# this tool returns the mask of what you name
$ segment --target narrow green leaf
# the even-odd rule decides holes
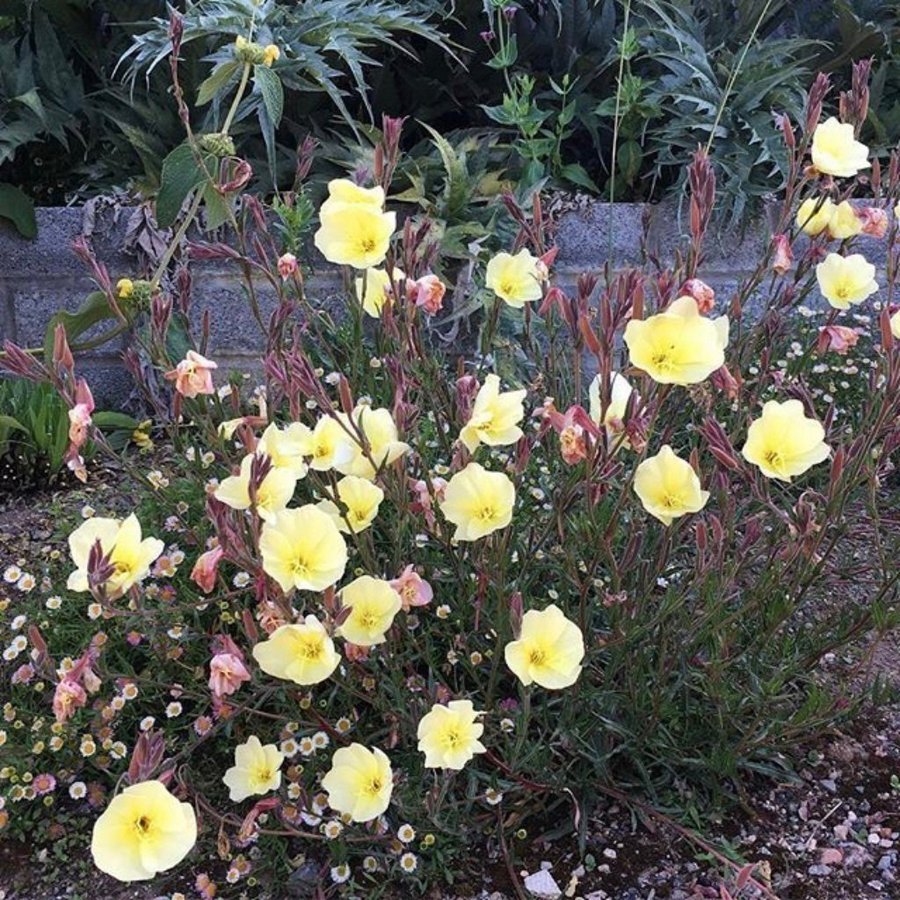
[[[235,78],[241,67],[242,63],[236,60],[231,60],[217,66],[209,76],[203,81],[198,90],[196,104],[200,106],[207,104]]]
[[[279,126],[283,114],[284,100],[283,87],[279,76],[271,69],[262,64],[254,67],[254,79],[262,97],[266,110],[274,128]]]

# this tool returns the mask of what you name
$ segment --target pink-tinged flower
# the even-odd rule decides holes
[[[700,279],[692,278],[685,282],[679,296],[687,295],[692,297],[696,301],[698,309],[701,314],[706,314],[713,310],[715,305],[715,293],[714,289]]]
[[[52,704],[53,711],[57,721],[62,724],[68,721],[77,709],[85,706],[87,699],[86,691],[79,683],[64,677],[56,686]]]
[[[443,301],[446,291],[446,286],[435,274],[427,274],[416,280],[406,280],[407,298],[418,307],[423,309],[429,315],[434,315],[442,309]]]
[[[57,783],[56,779],[52,774],[46,773],[41,773],[34,777],[32,784],[34,791],[37,796],[42,796],[51,793],[55,788]]]
[[[210,593],[214,588],[217,575],[217,570],[219,563],[224,555],[224,551],[218,546],[203,553],[197,559],[190,575],[191,580],[206,594]]]
[[[561,453],[565,462],[570,465],[574,465],[587,457],[589,440],[599,438],[599,430],[596,424],[581,406],[573,405],[563,414],[559,413],[551,403],[544,408],[543,415],[560,437]]]
[[[830,325],[820,328],[817,346],[817,350],[821,354],[831,350],[839,354],[844,354],[858,343],[859,335],[855,329],[838,325]]]
[[[79,451],[88,439],[92,422],[92,416],[95,406],[91,392],[86,382],[79,378],[76,383],[75,394],[75,405],[67,412],[70,424],[68,433],[69,443],[63,458],[69,468],[81,482],[86,482],[87,476],[84,461]]]
[[[784,274],[791,270],[793,262],[793,254],[790,241],[787,235],[783,234],[778,234],[773,237],[773,245],[774,253],[772,265],[773,270],[779,274]]]
[[[879,239],[884,237],[887,231],[888,223],[888,218],[886,210],[878,207],[866,207],[855,210],[858,217],[862,226],[862,233]]]
[[[425,606],[433,600],[433,591],[429,583],[420,577],[414,570],[412,565],[408,565],[398,577],[388,583],[400,596],[403,610],[407,612],[413,607]]]
[[[71,444],[76,448],[83,446],[87,439],[92,421],[91,413],[94,407],[83,403],[78,403],[68,411],[68,416],[70,424],[68,435]]]
[[[127,633],[126,637],[126,641],[132,646],[137,646],[143,641],[143,636],[140,632],[132,630]]]
[[[213,728],[213,722],[210,717],[203,715],[197,718],[193,723],[193,727],[196,734],[201,737],[205,736]]]
[[[728,398],[733,400],[739,395],[740,387],[743,382],[739,375],[737,377],[732,374],[725,364],[711,374],[710,381],[714,386],[725,393]]]
[[[290,253],[285,253],[277,260],[277,269],[282,279],[286,280],[297,272],[298,265],[296,256]]]
[[[357,661],[362,662],[368,659],[370,650],[369,647],[354,644],[348,641],[344,645],[344,654],[347,660],[353,662]]]
[[[29,663],[21,666],[15,671],[11,678],[11,683],[14,685],[27,684],[31,682],[35,675],[34,667]]]
[[[175,390],[184,397],[191,399],[201,395],[212,395],[215,391],[212,379],[212,371],[218,368],[217,364],[190,349],[183,360],[177,364],[175,369],[165,374],[165,378],[175,382]]]
[[[414,497],[411,507],[414,512],[422,513],[429,527],[433,528],[435,524],[435,518],[432,506],[432,493],[437,504],[443,502],[445,492],[448,482],[440,477],[434,477],[430,483],[430,490],[427,482],[423,480],[412,481],[411,485]]]
[[[242,659],[232,653],[218,653],[211,658],[210,667],[209,687],[213,694],[219,698],[232,694],[238,690],[243,682],[249,681],[251,677]]]

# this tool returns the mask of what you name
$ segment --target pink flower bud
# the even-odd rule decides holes
[[[773,243],[774,255],[772,265],[773,270],[779,274],[784,274],[791,270],[793,261],[793,254],[790,241],[787,235],[783,234],[778,234],[773,237]]]
[[[292,253],[285,253],[277,260],[277,269],[282,279],[286,280],[295,274],[298,268],[297,258]]]
[[[406,286],[407,296],[418,307],[422,309],[429,315],[434,315],[442,309],[443,301],[446,291],[446,286],[435,274],[427,274],[414,281],[407,279]]]
[[[706,314],[713,310],[715,303],[715,293],[714,289],[700,279],[692,278],[685,282],[681,290],[681,295],[687,295],[692,297],[696,301],[700,314]]]
[[[224,554],[222,548],[218,546],[199,555],[190,576],[191,580],[206,594],[210,593],[214,588],[217,575],[217,567]]]
[[[857,344],[859,337],[858,333],[855,329],[838,325],[830,325],[820,328],[817,346],[818,353],[823,354],[828,351],[833,351],[842,355]]]

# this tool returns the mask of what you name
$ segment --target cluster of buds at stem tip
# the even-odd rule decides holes
[[[162,731],[151,729],[141,733],[137,740],[129,762],[129,766],[127,775],[129,783],[136,784],[145,781],[151,778],[162,761],[165,750],[165,737]]]
[[[393,176],[400,159],[400,141],[405,118],[383,115],[382,120],[382,138],[375,147],[374,160],[374,180],[383,187],[386,194],[389,190]]]
[[[851,89],[845,92],[841,92],[839,100],[839,116],[841,121],[852,124],[857,135],[867,117],[870,97],[869,90],[869,81],[872,65],[872,58],[867,58],[853,63]]]
[[[707,155],[702,149],[698,149],[695,153],[692,161],[688,168],[688,177],[691,198],[690,209],[690,225],[692,244],[699,249],[711,218],[714,206],[716,184],[714,171]]]
[[[705,438],[710,451],[722,465],[731,470],[737,471],[742,467],[736,451],[722,426],[714,418],[708,417],[699,430],[700,434]]]
[[[826,74],[819,72],[816,77],[809,91],[804,123],[804,132],[807,136],[811,136],[819,123],[821,117],[824,101],[831,87],[830,80]]]

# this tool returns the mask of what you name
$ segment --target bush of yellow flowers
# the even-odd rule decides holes
[[[730,297],[718,299],[703,279],[704,243],[715,199],[715,174],[701,151],[689,166],[689,227],[674,266],[583,274],[572,291],[554,282],[552,245],[537,195],[527,207],[505,198],[515,234],[510,247],[474,248],[465,266],[444,258],[427,218],[398,220],[390,195],[401,123],[387,119],[372,170],[331,182],[311,240],[329,262],[347,268],[346,310],[335,321],[307,290],[308,256],[291,223],[304,187],[266,202],[220,182],[235,166],[221,165],[206,174],[228,206],[231,240],[190,242],[173,272],[165,264],[149,284],[150,306],[126,358],[139,377],[152,370],[172,388],[156,424],[174,449],[164,472],[130,459],[136,486],[127,516],[92,515],[68,534],[68,551],[46,560],[47,614],[18,621],[3,660],[13,695],[5,705],[0,792],[4,827],[27,833],[65,807],[90,812],[92,862],[118,881],[146,881],[216,857],[229,862],[228,880],[270,887],[302,870],[332,891],[366,891],[403,878],[408,896],[466,871],[475,839],[509,849],[514,834],[561,825],[582,836],[592,809],[608,794],[697,815],[735,798],[745,777],[789,769],[792,747],[855,712],[864,694],[849,688],[854,672],[823,677],[822,658],[867,634],[875,641],[897,625],[897,548],[879,518],[896,500],[895,462],[900,441],[900,314],[894,311],[900,252],[900,156],[881,166],[856,139],[868,96],[863,67],[835,116],[823,118],[828,79],[814,82],[804,123],[781,122],[792,166],[772,237],[753,276]],[[194,259],[229,259],[247,278],[248,303],[261,283],[278,295],[266,334],[265,384],[249,396],[241,378],[216,385],[205,332],[177,359],[167,338],[190,301],[187,273]],[[72,409],[72,460],[92,425],[63,327],[46,366],[7,344],[6,367],[57,387]],[[475,310],[479,340],[446,350],[442,325],[463,305]],[[858,389],[841,405],[828,381],[853,348]],[[848,560],[861,541],[871,552],[864,586]],[[763,292],[766,307],[755,321],[742,314],[750,295]],[[10,591],[25,576],[9,570]]]

